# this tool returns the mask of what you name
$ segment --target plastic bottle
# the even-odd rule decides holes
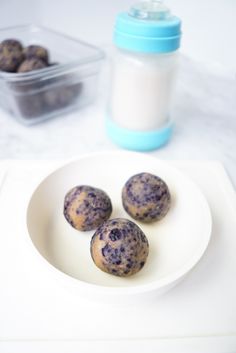
[[[181,23],[180,19],[172,15],[169,10],[161,1],[154,0],[140,2],[133,6],[128,13],[121,13],[117,17],[114,34],[114,41],[116,49],[112,67],[112,79],[107,124],[107,131],[112,140],[122,147],[134,150],[146,151],[158,148],[168,141],[172,133],[173,121],[169,114],[170,105],[175,79],[178,62],[178,49],[180,45],[181,29]]]

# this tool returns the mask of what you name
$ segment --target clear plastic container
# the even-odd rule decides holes
[[[24,25],[0,30],[0,42],[5,39],[12,38],[19,40],[25,46],[33,44],[42,45],[48,49],[52,65],[46,68],[25,73],[11,73],[0,71],[0,106],[14,116],[21,122],[25,124],[33,124],[68,112],[81,107],[92,102],[96,96],[96,92],[98,75],[104,55],[103,51],[98,48],[86,43],[69,37],[42,27],[31,25]]]

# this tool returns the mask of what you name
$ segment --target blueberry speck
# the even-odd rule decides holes
[[[96,195],[92,192],[91,192],[87,194],[89,195],[87,196],[94,198],[96,198]]]
[[[145,262],[143,260],[140,264],[140,268],[142,268],[144,266]]]
[[[101,250],[103,257],[106,257],[108,254],[109,253],[111,252],[111,249],[109,245],[107,243]]]
[[[121,239],[122,235],[121,231],[117,228],[114,229],[110,231],[112,232],[110,232],[109,237],[111,241],[116,241],[120,239]]]

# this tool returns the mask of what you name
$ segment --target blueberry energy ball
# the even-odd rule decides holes
[[[133,222],[122,218],[114,218],[116,219],[109,220],[103,223],[96,231],[91,240],[90,250],[92,258],[97,267],[103,271],[117,276],[126,277],[133,275],[142,269],[148,256],[149,248],[148,240],[142,230]]]
[[[23,50],[22,44],[17,40],[15,39],[7,39],[3,41],[2,41],[0,46],[1,46],[8,49],[10,51],[19,51]]]
[[[23,59],[22,46],[20,42],[14,39],[7,39],[0,43],[0,70],[8,72],[15,72],[22,61]]]
[[[30,58],[32,59],[27,59],[22,62],[17,71],[18,73],[22,73],[29,72],[35,70],[41,69],[47,67],[47,64],[43,61],[37,58]]]
[[[49,55],[47,49],[41,46],[37,45],[30,45],[24,49],[23,52],[25,59],[30,59],[35,58],[39,59],[43,61],[47,64],[48,64],[49,59]]]
[[[168,187],[164,181],[157,176],[147,173],[141,173],[131,177],[125,184],[122,191],[122,202],[124,207],[126,211],[131,217],[135,219],[143,222],[148,223],[161,220],[167,213],[170,207],[171,202],[171,198],[170,193]]]
[[[75,229],[83,231],[88,231],[96,228],[109,218],[112,212],[112,206],[111,201],[107,194],[103,190],[90,186],[83,185],[75,187],[66,194],[64,202],[64,215],[66,219]]]
[[[52,87],[52,88],[45,91],[44,96],[45,106],[48,107],[48,111],[52,110],[66,107],[75,102],[77,98],[80,94],[82,90],[82,83],[75,83],[77,84],[64,85],[56,87]]]

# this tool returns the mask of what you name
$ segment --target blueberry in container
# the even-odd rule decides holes
[[[96,96],[98,76],[104,56],[103,51],[96,47],[84,42],[64,35],[43,27],[32,25],[22,25],[0,30],[0,43],[6,39],[11,38],[17,39],[25,48],[32,45],[42,46],[48,50],[50,61],[48,66],[33,71],[25,72],[8,72],[0,71],[0,107],[7,111],[21,122],[28,125],[40,122],[82,107],[92,102]]]

